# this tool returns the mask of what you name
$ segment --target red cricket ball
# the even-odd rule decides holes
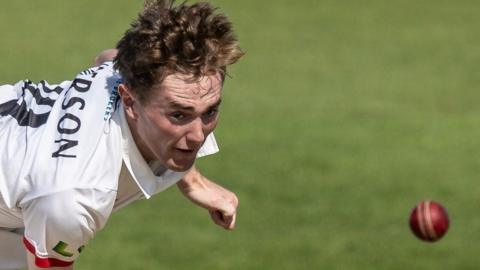
[[[412,232],[420,239],[424,241],[432,242],[436,241],[440,239],[444,236],[447,231],[449,227],[449,220],[447,212],[445,208],[440,204],[436,202],[428,200],[420,202],[411,212],[409,221]]]

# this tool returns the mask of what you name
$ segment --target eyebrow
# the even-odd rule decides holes
[[[194,110],[194,107],[190,106],[188,106],[178,103],[174,101],[172,101],[168,103],[168,106],[174,109],[179,109],[183,110],[192,111]]]
[[[170,107],[174,109],[178,109],[188,111],[193,111],[196,109],[192,106],[185,105],[175,102],[176,101],[171,101],[168,103],[169,107]],[[221,97],[217,102],[207,108],[213,108],[218,107],[221,103],[222,101]]]
[[[211,108],[212,108],[220,106],[220,105],[222,101],[221,97],[217,102],[210,106],[208,107]]]

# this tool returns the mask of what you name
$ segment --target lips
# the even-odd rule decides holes
[[[176,150],[182,153],[189,154],[193,153],[196,151],[193,149],[187,149],[175,148]]]

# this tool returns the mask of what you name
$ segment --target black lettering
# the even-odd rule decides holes
[[[64,144],[61,144],[59,148],[56,152],[52,153],[52,157],[56,158],[61,157],[74,158],[77,156],[75,155],[70,155],[60,153],[75,146],[78,145],[78,141],[74,140],[62,139],[58,140],[53,141],[56,143],[60,143],[65,142]]]
[[[94,78],[95,78],[98,73],[98,71],[100,71],[104,69],[106,67],[102,65],[100,66],[92,73],[91,77]]]
[[[77,97],[72,97],[72,98],[68,100],[67,104],[63,103],[62,105],[62,109],[64,110],[71,107],[76,103],[80,103],[80,105],[79,110],[83,110],[85,105],[85,100],[81,98]]]
[[[54,104],[56,99],[51,99],[48,97],[42,97],[40,90],[41,89],[36,86],[31,84],[27,84],[23,89],[24,90],[28,90],[32,95],[38,105],[47,105],[51,107],[53,107]]]
[[[16,100],[12,100],[5,103],[0,104],[0,116],[4,116],[9,115],[16,119],[20,126],[26,126],[36,128],[46,123],[48,119],[50,112],[48,112],[41,114],[36,114],[28,108],[26,102],[22,100],[22,101],[19,105]]]
[[[68,113],[66,113],[59,121],[57,127],[58,132],[62,134],[73,134],[77,132],[80,128],[81,127],[81,123],[80,119],[76,116],[72,114]],[[76,126],[73,128],[64,128],[62,124],[63,124],[63,122],[67,120],[67,119],[72,121],[75,122]]]
[[[41,81],[40,82],[40,83],[42,86],[45,93],[57,92],[55,93],[60,94],[63,90],[63,88],[59,86],[57,86],[53,89],[49,88],[46,84],[48,83],[44,80],[43,80]]]
[[[80,92],[87,92],[90,88],[92,83],[93,82],[88,80],[77,78],[75,78],[72,84],[72,87],[76,90]]]

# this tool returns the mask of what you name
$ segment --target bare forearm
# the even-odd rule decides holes
[[[192,168],[177,185],[183,195],[196,204],[208,210],[213,220],[217,225],[230,230],[235,227],[236,214],[236,210],[238,206],[238,199],[234,193],[211,181],[202,175],[196,168]]]
[[[177,181],[177,186],[184,195],[188,197],[188,193],[193,190],[199,188],[207,188],[207,179],[201,175],[201,173],[197,170],[195,166],[193,166],[182,179],[178,182]]]

